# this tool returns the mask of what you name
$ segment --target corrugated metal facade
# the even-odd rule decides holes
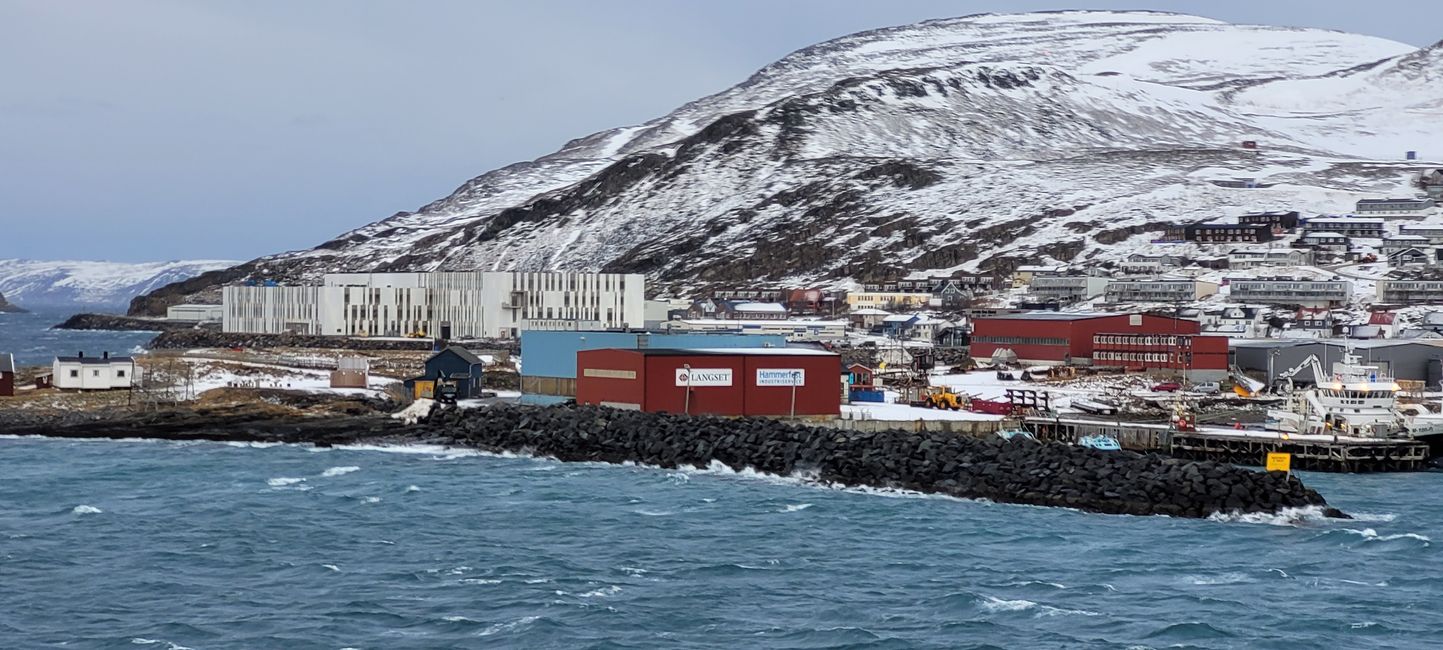
[[[1200,333],[1200,324],[1196,321],[1143,314],[1056,314],[1052,315],[1018,314],[975,319],[971,343],[971,355],[976,358],[989,358],[997,349],[1011,348],[1023,362],[1054,363],[1074,362],[1089,363],[1092,357],[1094,336],[1098,334],[1156,334],[1179,335]]]
[[[677,348],[784,348],[788,345],[783,335],[706,334],[667,334],[585,331],[578,332],[529,330],[521,332],[521,389],[524,403],[549,403],[562,401],[576,395],[577,353],[584,350],[610,349]]]
[[[840,411],[839,356],[830,354],[733,354],[675,350],[629,350],[607,349],[578,352],[577,403],[639,409],[644,411],[734,416],[747,415],[784,416],[794,413],[799,416],[838,415]],[[787,378],[798,377],[795,391]]]

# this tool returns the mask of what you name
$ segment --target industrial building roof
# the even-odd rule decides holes
[[[803,348],[652,348],[631,350],[647,356],[733,356],[737,355],[768,356],[838,356],[837,354],[820,350]]]
[[[1035,311],[1015,314],[1000,314],[995,316],[979,317],[979,319],[1028,320],[1057,321],[1067,321],[1082,320],[1115,316],[1123,316],[1131,314],[1119,313],[1095,312],[1068,312]]]
[[[1351,346],[1356,349],[1374,349],[1413,345],[1427,345],[1433,347],[1443,346],[1443,341],[1410,339],[1405,340],[1391,339],[1359,340],[1309,338],[1305,339],[1231,339],[1230,346],[1237,348],[1272,348],[1293,347],[1312,344],[1321,344],[1338,347]]]

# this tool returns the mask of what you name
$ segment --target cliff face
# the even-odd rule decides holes
[[[132,304],[132,313],[154,313],[166,302],[207,295],[217,284],[248,279],[305,282],[329,271],[601,269],[645,273],[658,290],[760,280],[837,286],[916,271],[1004,269],[1026,262],[1104,264],[1140,251],[1166,225],[1218,219],[1261,210],[1348,211],[1358,198],[1403,192],[1413,172],[1393,163],[1405,149],[1443,152],[1443,84],[1434,83],[1443,54],[1377,38],[1329,31],[1245,25],[1167,13],[1078,11],[966,17],[864,32],[799,50],[725,91],[693,101],[656,120],[575,139],[556,153],[479,175],[445,198],[342,234],[310,250],[278,254],[153,292]],[[1255,178],[1269,189],[1243,190],[1213,184],[1238,177]]]
[[[18,306],[8,302],[4,295],[0,293],[0,313],[23,313],[27,311]]]

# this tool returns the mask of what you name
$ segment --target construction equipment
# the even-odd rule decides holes
[[[966,398],[956,393],[950,388],[937,386],[929,388],[923,400],[922,406],[926,408],[947,409],[956,411],[962,409]]]

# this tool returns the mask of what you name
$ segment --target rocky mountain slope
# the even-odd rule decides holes
[[[694,101],[655,121],[576,139],[552,155],[480,175],[444,199],[354,230],[313,249],[275,255],[157,291],[131,306],[146,313],[221,283],[249,277],[302,281],[332,270],[587,269],[646,272],[660,288],[762,280],[833,284],[925,271],[1009,267],[1023,261],[1109,261],[1144,247],[1164,225],[1280,208],[1317,212],[1345,212],[1358,197],[1404,192],[1416,167],[1400,161],[1405,149],[1443,158],[1442,46],[1420,49],[1383,39],[1331,31],[1240,25],[1163,12],[1077,12],[968,16],[860,33],[799,50],[722,93]],[[1224,188],[1211,181],[1257,177],[1267,189]],[[1258,152],[1241,149],[1242,140],[1258,141]]]
[[[8,302],[3,293],[0,293],[0,313],[22,313],[26,311],[22,308],[12,303]]]
[[[234,267],[235,261],[179,261],[148,263],[121,263],[86,261],[44,261],[13,259],[0,259],[0,291],[14,301],[32,308],[56,306],[98,308],[123,307],[137,296],[209,271]]]

